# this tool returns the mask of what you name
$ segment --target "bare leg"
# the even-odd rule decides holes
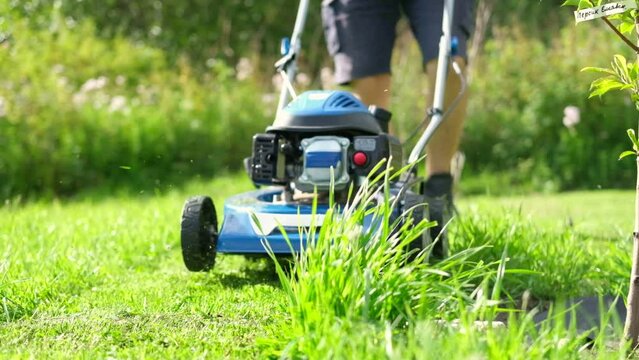
[[[427,170],[429,175],[445,173],[451,173],[451,161],[458,149],[463,127],[464,119],[466,115],[467,97],[465,94],[454,110],[449,116],[441,125],[427,146]],[[446,87],[444,112],[457,96],[461,88],[461,82],[455,73],[450,69]],[[429,106],[432,106],[432,99],[435,87],[435,77],[437,66],[437,60],[432,60],[427,65],[427,72],[429,76]],[[465,72],[465,62],[463,58],[456,57],[455,60]]]
[[[366,105],[376,105],[385,109],[389,109],[390,101],[391,77],[389,73],[366,77],[352,81],[353,90]]]
[[[464,121],[466,115],[467,97],[465,94],[453,112],[442,124],[427,146],[427,165],[428,175],[451,172],[451,160],[458,149]],[[353,90],[366,105],[376,105],[386,109],[390,109],[391,83],[391,74],[380,74],[359,79],[353,81]],[[445,110],[458,95],[461,87],[461,82],[451,69],[448,78],[445,97]],[[429,76],[429,106],[431,106],[435,87],[435,77],[437,66],[437,60],[432,60],[427,65],[427,72]],[[459,57],[455,59],[465,72],[465,60]]]

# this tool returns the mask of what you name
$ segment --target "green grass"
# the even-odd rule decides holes
[[[443,261],[430,264],[421,261],[407,262],[408,255],[404,248],[414,237],[417,229],[427,224],[421,221],[414,229],[405,223],[397,233],[389,230],[403,223],[389,222],[389,201],[370,206],[371,201],[386,189],[374,190],[364,187],[338,218],[328,213],[317,240],[301,255],[291,276],[277,271],[289,301],[288,310],[292,320],[286,329],[284,358],[359,358],[424,359],[444,357],[453,359],[480,358],[621,358],[625,356],[619,319],[610,313],[601,319],[601,330],[593,334],[594,342],[591,350],[584,346],[585,334],[577,331],[574,322],[564,324],[564,312],[573,310],[554,307],[549,320],[536,324],[532,317],[542,304],[535,301],[560,299],[580,295],[621,294],[628,266],[627,247],[593,243],[593,239],[569,230],[551,231],[537,228],[516,212],[474,212],[458,219],[454,227],[453,255]],[[380,224],[363,231],[360,224],[365,214],[371,214]],[[490,326],[500,316],[509,320],[505,329]],[[531,312],[522,311],[531,300],[539,305]],[[475,325],[478,320],[489,326],[481,330]],[[609,347],[611,340],[618,345]]]
[[[553,229],[571,227],[577,232],[587,234],[605,239],[617,239],[631,235],[633,227],[634,209],[634,195],[631,191],[611,190],[598,190],[594,191],[584,191],[555,194],[502,197],[497,198],[485,196],[472,197],[471,199],[463,200],[460,205],[462,209],[485,211],[492,213],[504,209],[520,209],[523,215],[532,219],[537,225]]]
[[[289,305],[292,294],[283,290],[270,260],[251,261],[231,256],[219,256],[215,271],[209,274],[189,274],[182,265],[179,244],[179,219],[183,201],[192,194],[212,194],[221,211],[223,197],[252,187],[243,176],[231,176],[204,183],[200,182],[165,194],[90,196],[64,202],[5,205],[0,214],[0,357],[119,357],[244,358],[276,353],[297,337],[293,323],[301,324]],[[625,289],[633,198],[632,192],[601,191],[552,195],[504,198],[479,197],[460,199],[461,217],[452,225],[453,251],[459,253],[475,247],[454,265],[475,271],[464,276],[456,275],[443,282],[428,281],[421,284],[423,290],[437,289],[439,296],[446,296],[446,289],[469,289],[470,284],[493,289],[496,283],[516,302],[527,289],[541,299],[578,295],[616,293]],[[523,345],[510,343],[519,337],[472,331],[468,337],[450,329],[441,332],[430,320],[431,310],[416,315],[401,306],[402,296],[389,299],[368,315],[367,321],[336,321],[325,312],[324,325],[334,327],[330,337],[318,327],[308,330],[337,356],[352,357],[365,354],[371,357],[390,355],[382,346],[388,329],[384,324],[398,314],[414,314],[404,330],[390,329],[395,358],[410,356],[420,346],[427,353],[457,354],[449,357],[488,356],[499,349],[515,355]],[[557,343],[558,330],[536,333],[529,348],[539,357],[555,357],[540,350]],[[508,274],[496,282],[497,265],[506,253]],[[380,286],[416,277],[391,275],[377,280]],[[437,315],[446,318],[465,314],[460,307]],[[524,320],[517,328],[531,335],[531,325]],[[454,295],[472,305],[470,293]],[[343,284],[351,281],[347,273],[342,273]],[[340,316],[354,320],[347,309]],[[569,345],[579,341],[567,334]],[[573,226],[566,226],[566,218],[571,217]],[[417,291],[407,284],[405,292]],[[309,356],[322,357],[317,351]],[[319,267],[315,275],[327,269]],[[339,291],[332,296],[340,300]]]
[[[450,228],[456,241],[452,244],[458,251],[466,247],[487,244],[492,245],[480,254],[485,259],[497,259],[503,251],[508,246],[509,266],[534,270],[540,274],[521,277],[515,276],[505,280],[513,290],[531,290],[535,296],[546,299],[567,296],[625,293],[630,261],[629,253],[632,241],[634,194],[630,191],[613,190],[609,191],[598,190],[591,192],[574,192],[549,195],[535,195],[511,197],[474,197],[461,200],[458,221]]]
[[[160,196],[141,196],[137,198],[118,198],[99,201],[89,199],[71,203],[35,204],[19,207],[6,207],[0,211],[0,317],[0,355],[19,355],[40,357],[51,355],[90,357],[141,357],[174,356],[185,357],[256,356],[256,339],[277,333],[279,325],[285,318],[279,305],[283,298],[271,265],[266,261],[252,263],[237,257],[220,257],[217,270],[213,275],[188,273],[182,264],[179,246],[179,221],[182,205],[187,194],[204,192],[214,194],[219,202],[227,194],[246,189],[249,182],[233,178],[193,186],[184,191]]]

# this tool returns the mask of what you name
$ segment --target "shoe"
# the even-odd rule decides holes
[[[445,259],[448,255],[448,240],[447,233],[445,228],[452,216],[454,210],[452,189],[453,187],[453,179],[451,174],[434,174],[427,179],[422,185],[421,193],[424,195],[424,200],[428,205],[429,220],[438,222],[435,226],[430,229],[431,239],[435,242],[431,252],[431,257],[437,260]]]

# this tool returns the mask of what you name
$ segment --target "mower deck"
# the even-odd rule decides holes
[[[244,193],[230,197],[225,201],[224,212],[224,218],[217,244],[217,252],[235,254],[265,254],[264,240],[268,243],[275,254],[291,254],[291,247],[294,252],[298,252],[306,243],[305,233],[312,226],[321,226],[325,214],[328,209],[327,205],[318,204],[314,218],[311,204],[273,203],[273,197],[281,193],[281,188],[270,188]],[[285,236],[280,230],[280,225],[284,228],[286,234],[292,246],[287,243]]]

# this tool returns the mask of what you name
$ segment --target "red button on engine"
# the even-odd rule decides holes
[[[353,162],[355,166],[357,166],[361,167],[365,165],[366,165],[367,161],[368,161],[367,156],[365,153],[360,151],[353,154]]]

